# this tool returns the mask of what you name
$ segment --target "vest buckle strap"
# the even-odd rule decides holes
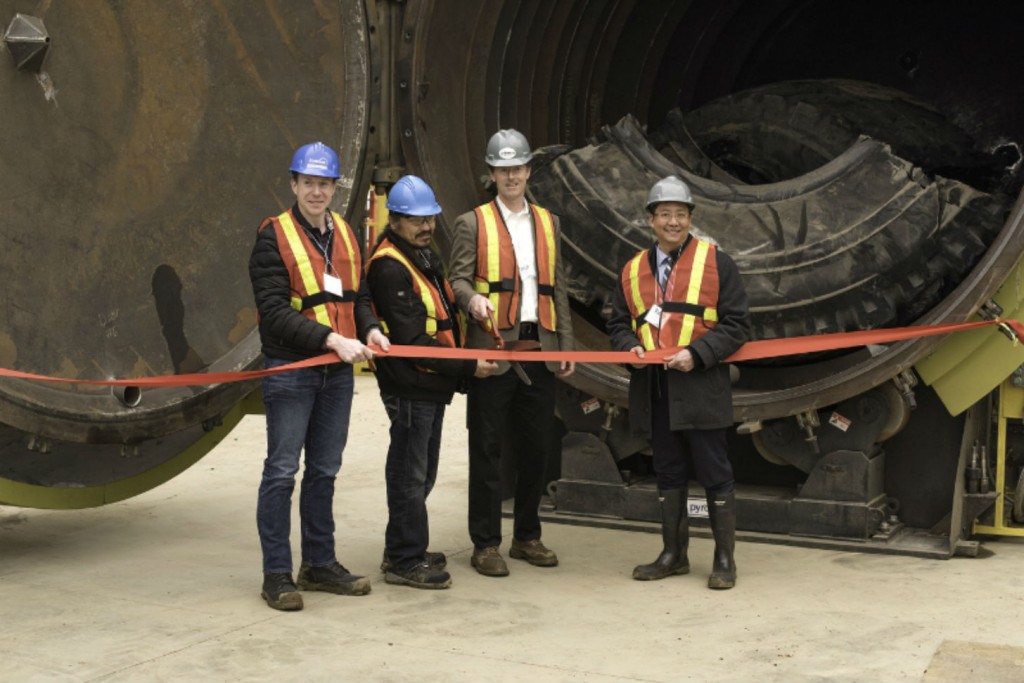
[[[515,280],[511,278],[505,278],[500,281],[492,282],[488,282],[489,290],[491,292],[511,292],[515,291]]]
[[[662,303],[662,310],[666,313],[678,313],[689,314],[699,318],[703,318],[707,307],[684,302],[673,302],[667,301]]]
[[[554,296],[555,290],[554,285],[542,284],[538,284],[538,294],[542,296]]]
[[[342,297],[331,293],[324,291],[302,298],[302,310],[310,309],[322,304],[331,303],[343,303],[354,302],[356,299],[356,292],[351,290],[345,290]]]

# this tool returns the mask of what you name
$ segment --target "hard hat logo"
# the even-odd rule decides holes
[[[505,160],[514,159],[516,155],[516,150],[510,147],[504,147],[499,151],[498,155],[500,158]]]
[[[307,168],[312,169],[319,169],[326,170],[328,166],[328,161],[326,157],[319,158],[312,158],[307,161]]]

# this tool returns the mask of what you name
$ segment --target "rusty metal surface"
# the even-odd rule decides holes
[[[160,1],[65,3],[0,0],[0,25],[19,12],[42,18],[52,41],[40,74],[19,71],[7,56],[0,63],[0,211],[5,247],[0,253],[4,284],[0,301],[0,366],[36,373],[77,378],[127,377],[244,368],[259,358],[255,313],[247,271],[248,256],[259,220],[292,204],[286,167],[296,146],[319,139],[340,150],[343,176],[335,207],[345,213],[362,204],[368,63],[364,6],[357,0],[304,2],[228,0],[170,3]],[[115,442],[160,436],[212,418],[228,409],[251,385],[145,391],[137,408],[128,408],[106,389],[66,387],[9,380],[0,383],[0,421],[29,432],[72,441]]]

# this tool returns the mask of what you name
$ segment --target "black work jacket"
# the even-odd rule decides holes
[[[393,258],[380,258],[370,262],[366,279],[376,315],[387,324],[388,336],[391,344],[445,347],[426,333],[427,311],[420,296],[414,290],[412,276],[406,267]],[[463,389],[465,380],[473,376],[477,365],[476,360],[380,358],[375,360],[377,381],[382,392],[395,396],[412,400],[426,400],[449,403],[455,391]],[[418,249],[404,240],[389,228],[380,238],[388,238],[395,246],[440,293],[445,298],[443,266],[435,253],[430,248]],[[453,323],[459,313],[453,301],[446,301]],[[453,330],[457,346],[463,345],[457,323]]]
[[[249,260],[249,273],[259,317],[259,330],[263,355],[286,360],[295,361],[324,354],[324,343],[332,329],[307,317],[290,306],[292,294],[288,270],[279,250],[275,230],[268,228],[259,231]],[[360,286],[354,313],[356,330],[365,333],[377,323],[370,306],[369,295],[364,282]],[[313,228],[295,204],[290,210],[293,220],[315,240],[319,240],[319,230]]]

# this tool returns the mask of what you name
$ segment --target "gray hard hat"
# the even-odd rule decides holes
[[[686,204],[692,210],[694,206],[692,195],[688,186],[679,178],[675,176],[669,176],[660,180],[653,185],[649,193],[646,205],[647,212],[652,212],[654,205],[665,202],[674,202]]]
[[[505,167],[525,165],[532,160],[532,153],[528,142],[524,135],[515,129],[503,129],[494,134],[489,140],[486,151],[486,163],[492,167]]]

